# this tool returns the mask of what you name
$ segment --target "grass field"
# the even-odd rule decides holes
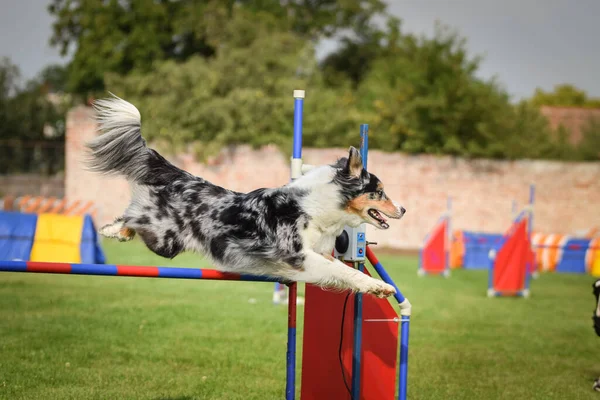
[[[285,384],[286,307],[271,305],[272,284],[101,277],[0,273],[0,399],[153,399],[187,400],[283,399]],[[593,331],[591,317],[594,300],[591,294],[592,277],[569,275],[544,275],[532,282],[531,299],[486,298],[487,273],[480,271],[454,271],[450,280],[439,277],[416,277],[416,258],[379,255],[381,260],[413,305],[409,366],[409,399],[587,399],[600,398],[590,387],[600,373],[600,340]],[[152,255],[138,242],[104,244],[110,263],[207,267],[203,260],[191,255],[181,256],[169,262]],[[301,350],[303,312],[299,309],[298,350]]]

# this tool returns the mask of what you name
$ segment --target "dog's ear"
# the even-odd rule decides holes
[[[348,174],[353,177],[358,178],[360,177],[362,172],[363,168],[362,158],[359,151],[355,147],[351,146],[349,149],[349,156],[348,156],[345,169]]]

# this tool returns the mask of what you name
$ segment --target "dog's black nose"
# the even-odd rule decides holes
[[[403,207],[401,207],[400,210],[402,215],[404,215],[406,213],[406,209]]]

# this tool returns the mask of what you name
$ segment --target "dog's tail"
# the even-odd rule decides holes
[[[100,173],[123,176],[130,181],[150,185],[164,185],[186,173],[170,163],[155,151],[147,147],[145,141],[141,135],[141,117],[137,108],[128,102],[115,96],[113,98],[103,99],[94,102],[98,129],[102,134],[85,144],[89,150],[89,156],[86,163],[89,170]]]

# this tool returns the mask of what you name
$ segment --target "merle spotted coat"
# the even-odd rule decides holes
[[[335,239],[346,225],[355,226],[367,222],[382,230],[389,227],[386,217],[400,219],[406,210],[387,198],[380,179],[363,169],[359,152],[351,147],[347,157],[333,164],[316,168],[289,184],[275,189],[258,189],[249,193],[240,193],[223,188],[175,167],[154,150],[147,147],[141,135],[141,116],[133,105],[119,98],[96,101],[98,127],[102,134],[89,143],[89,168],[98,173],[124,175],[131,187],[131,202],[122,215],[100,230],[101,235],[129,241],[137,234],[152,252],[170,259],[184,251],[193,251],[208,255],[219,270],[278,277],[284,280],[303,281],[329,288],[352,290],[384,297],[396,292],[392,286],[348,267],[331,256]]]

